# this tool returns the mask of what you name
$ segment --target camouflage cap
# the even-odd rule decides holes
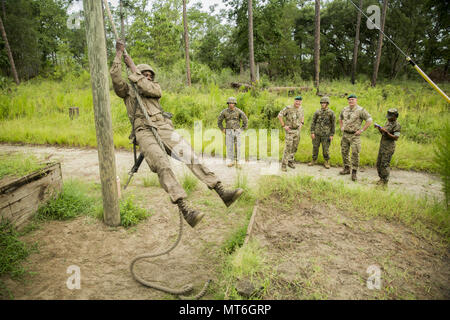
[[[322,97],[320,100],[320,104],[325,103],[330,104],[330,100],[329,97]]]
[[[229,97],[227,100],[227,104],[233,103],[231,104],[237,104],[237,101],[235,97]]]
[[[155,73],[154,71],[149,65],[145,64],[141,64],[137,65],[137,68],[141,73],[145,71],[149,71],[153,73],[154,75]]]
[[[358,97],[354,94],[350,94],[347,98],[348,99],[352,98],[356,98]]]
[[[399,115],[398,110],[396,108],[392,108],[388,110],[387,113],[387,117],[389,117],[391,115],[395,115],[397,118]]]
[[[294,100],[302,100],[302,96],[296,96]]]

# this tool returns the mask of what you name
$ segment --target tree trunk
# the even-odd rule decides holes
[[[83,0],[84,10],[86,25],[86,34],[93,99],[94,113],[98,150],[99,164],[99,170],[102,190],[104,221],[108,226],[118,226],[120,223],[120,218],[118,198],[118,185],[116,179],[116,168],[110,107],[109,83],[106,50],[106,43],[104,33],[104,25],[102,17],[102,6],[100,1],[96,0]]]
[[[189,43],[188,24],[187,17],[186,0],[183,0],[183,14],[184,32],[185,52],[186,67],[187,83],[188,86],[191,86],[191,72],[190,68],[189,49]]]
[[[248,0],[248,27],[249,47],[249,52],[250,72],[251,83],[255,82],[256,80],[255,67],[254,52],[253,33],[253,15],[252,0]]]
[[[382,48],[383,38],[383,34],[385,22],[386,14],[387,10],[388,0],[384,0],[383,3],[383,10],[381,20],[381,24],[380,29],[377,49],[376,60],[374,65],[372,81],[371,86],[374,87],[376,86],[376,82],[380,63],[381,59]]]
[[[2,0],[2,7],[3,21],[6,21],[6,16],[5,1],[7,0]]]
[[[12,74],[15,82],[16,82],[17,85],[20,84],[19,78],[17,73],[14,61],[12,54],[7,37],[4,27],[3,22],[3,21],[0,17],[0,31],[2,35],[2,37],[5,43],[5,48],[7,52],[8,57],[11,67]]]
[[[123,0],[121,0],[119,1],[120,7],[120,12],[121,30],[121,40],[125,42],[125,32],[124,19],[123,4]]]
[[[358,11],[356,29],[355,39],[354,43],[353,60],[352,70],[351,77],[351,83],[355,85],[355,78],[357,66],[357,62],[359,47],[360,30],[361,20],[361,16],[362,16],[361,12],[362,10],[363,0],[360,0],[359,7],[360,11]]]
[[[315,24],[314,45],[314,61],[315,69],[314,84],[316,88],[316,93],[319,93],[319,85],[320,63],[320,0],[315,0]]]

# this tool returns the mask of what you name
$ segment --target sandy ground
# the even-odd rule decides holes
[[[280,299],[317,298],[383,298],[384,291],[375,295],[364,290],[367,265],[379,263],[385,276],[401,271],[410,278],[397,295],[390,294],[387,298],[449,298],[449,262],[447,249],[435,247],[416,238],[405,227],[390,225],[383,221],[359,222],[333,208],[314,208],[312,204],[304,203],[299,212],[276,215],[277,210],[268,204],[260,210],[255,236],[264,246],[273,249],[270,258],[279,273],[277,293],[269,293],[268,298]],[[178,232],[178,211],[160,187],[144,187],[142,178],[151,172],[145,163],[134,178],[126,192],[137,196],[139,204],[151,213],[151,217],[132,229],[111,228],[91,217],[82,216],[70,221],[50,221],[24,236],[23,240],[28,243],[39,242],[39,252],[31,255],[24,264],[27,269],[36,273],[22,281],[3,279],[15,299],[172,299],[170,295],[141,286],[130,276],[129,263],[134,256],[149,252],[161,252],[172,244]],[[136,270],[145,279],[158,281],[159,284],[180,287],[187,283],[194,284],[194,294],[200,290],[207,279],[217,279],[221,263],[219,249],[230,234],[245,222],[246,209],[236,205],[227,209],[214,193],[201,184],[189,198],[197,208],[209,214],[195,230],[184,223],[184,233],[180,245],[168,256],[138,263]],[[96,149],[63,148],[43,146],[25,146],[0,144],[0,153],[17,152],[30,152],[43,159],[61,162],[63,179],[78,178],[99,183],[98,157]],[[390,189],[420,197],[443,198],[439,177],[430,174],[397,170],[392,170]],[[261,174],[279,174],[277,165],[271,167],[267,162],[246,163],[241,171],[228,168],[223,161],[205,157],[204,162],[229,186],[235,183],[237,174],[246,175],[250,186],[255,185]],[[358,183],[352,182],[349,176],[339,176],[337,167],[327,170],[322,166],[309,167],[305,164],[297,164],[297,168],[282,175],[302,174],[330,180],[340,180],[349,186],[373,188],[372,182],[377,180],[376,170],[368,167],[360,173]],[[123,180],[133,164],[132,152],[116,151],[117,173]],[[302,281],[314,274],[317,264],[332,280],[322,281],[313,292]],[[81,289],[70,290],[65,284],[70,276],[66,269],[73,265],[79,266],[81,273]],[[176,161],[171,162],[178,177],[188,168]],[[303,292],[291,292],[286,282],[303,284]],[[410,279],[420,279],[418,287],[411,284]],[[211,289],[205,298],[214,297]],[[269,224],[274,218],[278,223]]]

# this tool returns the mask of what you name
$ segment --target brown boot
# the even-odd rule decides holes
[[[226,206],[228,207],[232,204],[241,196],[244,191],[243,189],[239,188],[236,189],[232,191],[226,190],[224,188],[221,182],[218,182],[214,188],[214,189],[218,194],[221,198]]]
[[[189,225],[193,228],[199,223],[204,216],[204,213],[197,212],[197,211],[190,208],[189,208],[185,199],[179,199],[176,203],[184,218]]]
[[[288,167],[293,168],[291,169],[295,169],[295,166],[293,162],[288,162]]]
[[[313,159],[309,164],[308,162],[308,166],[314,166],[316,164],[316,160]]]
[[[353,169],[352,171],[352,175],[351,177],[352,181],[357,181],[357,170]]]
[[[287,172],[287,170],[286,165],[282,165],[281,168],[281,169],[283,172]]]
[[[330,169],[330,165],[328,161],[326,160],[325,159],[324,166],[326,169]]]
[[[338,173],[341,175],[345,175],[350,174],[350,168],[346,166],[343,170]]]

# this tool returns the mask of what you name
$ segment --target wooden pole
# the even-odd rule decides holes
[[[254,49],[253,28],[253,13],[252,0],[248,0],[248,32],[249,48],[249,52],[250,74],[250,78],[252,84],[256,81],[255,66]]]
[[[83,0],[86,25],[86,30],[87,42],[92,89],[97,141],[98,145],[99,169],[102,188],[104,216],[104,222],[110,226],[118,226],[120,223],[120,218],[116,177],[116,169],[111,115],[110,110],[110,102],[108,72],[106,52],[106,45],[104,31],[104,25],[102,17],[102,5],[101,1],[95,0]]]
[[[314,75],[314,84],[316,88],[316,94],[320,93],[319,92],[319,86],[320,82],[319,78],[320,70],[320,0],[315,0],[315,23],[314,44],[314,64],[315,68]]]
[[[188,26],[187,15],[186,0],[183,0],[183,14],[184,32],[185,52],[186,69],[187,79],[187,85],[191,87],[191,72],[190,68],[189,47],[189,41]]]
[[[363,0],[360,0],[359,5],[359,9],[357,16],[356,32],[355,37],[354,45],[353,58],[352,70],[351,77],[351,83],[355,85],[355,80],[357,65],[357,60],[359,48],[359,44],[361,19],[361,14],[363,2]]]
[[[374,66],[372,79],[371,86],[375,88],[377,79],[379,67],[381,59],[383,40],[383,33],[384,29],[387,10],[388,2],[388,0],[384,0],[383,3],[383,10],[381,18],[381,23],[378,42],[377,48],[376,59]]]
[[[11,70],[14,80],[18,86],[20,83],[20,81],[16,70],[14,61],[5,30],[4,27],[2,19],[0,17],[0,31],[3,39],[5,43],[5,47],[8,57],[11,66]]]

